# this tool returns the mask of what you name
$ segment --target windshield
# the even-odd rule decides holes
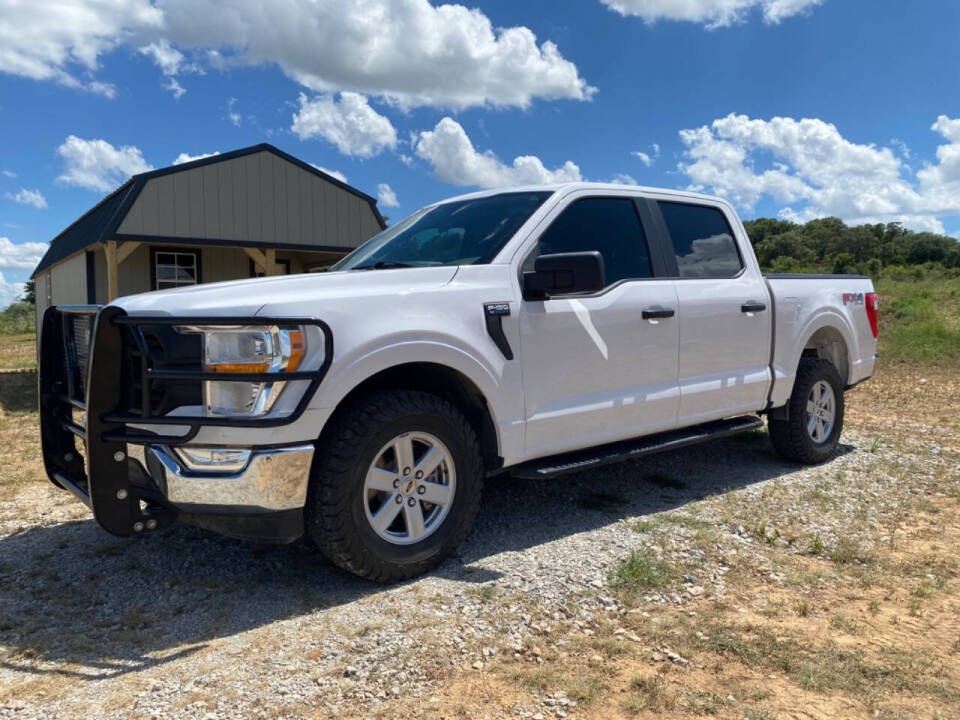
[[[485,264],[490,262],[519,228],[552,193],[542,191],[505,193],[491,196],[445,203],[420,210],[392,227],[375,236],[331,268],[332,270],[371,269],[449,265]]]

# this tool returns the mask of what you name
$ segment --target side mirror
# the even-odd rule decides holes
[[[523,272],[523,297],[528,300],[543,300],[555,295],[594,292],[601,290],[605,285],[605,270],[602,255],[596,250],[586,252],[564,253],[542,255],[536,258],[533,271]]]

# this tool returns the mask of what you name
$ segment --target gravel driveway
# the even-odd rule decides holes
[[[608,585],[609,569],[647,541],[637,524],[673,510],[718,523],[734,553],[756,544],[755,533],[724,520],[723,508],[776,488],[797,515],[792,521],[816,530],[821,518],[803,508],[802,493],[846,473],[869,479],[870,487],[882,487],[881,466],[889,457],[869,436],[847,432],[837,456],[824,466],[799,469],[778,459],[758,432],[550,481],[515,480],[505,475],[489,480],[477,525],[459,554],[427,577],[385,588],[343,574],[322,563],[304,542],[284,547],[254,546],[179,525],[136,542],[111,537],[95,525],[86,509],[68,495],[40,482],[27,484],[14,498],[0,503],[0,717],[275,717],[376,715],[395,702],[412,713],[429,707],[437,688],[454,673],[478,671],[508,654],[530,654],[531,638],[545,625],[582,626],[597,614],[624,612]],[[724,594],[723,568],[709,562],[681,522],[660,546],[694,572],[683,589],[653,593],[647,600],[682,606],[702,594]],[[576,702],[562,698],[556,716],[577,716]],[[512,712],[534,717],[534,699]]]

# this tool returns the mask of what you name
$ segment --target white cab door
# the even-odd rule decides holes
[[[527,458],[538,457],[628,438],[675,427],[679,403],[677,372],[679,335],[677,317],[643,319],[644,309],[676,310],[677,302],[673,279],[654,279],[649,246],[631,197],[587,197],[573,200],[552,220],[523,265],[530,266],[538,254],[597,250],[603,255],[606,271],[606,289],[594,295],[554,298],[543,301],[522,301],[520,310],[521,350],[525,399]]]
[[[599,296],[524,303],[521,314],[523,373],[527,413],[526,442],[530,458],[628,438],[675,427],[679,400],[677,377],[678,324],[676,318],[644,320],[641,312],[647,307],[676,308],[676,297],[672,280],[625,282]]]
[[[765,406],[770,380],[770,353],[771,311],[767,289],[763,277],[755,267],[744,262],[730,223],[721,207],[668,202],[658,202],[676,257],[679,277],[676,282],[679,326],[679,374],[680,394],[679,426],[684,426],[758,410]]]

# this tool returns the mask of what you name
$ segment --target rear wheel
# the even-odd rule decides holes
[[[781,456],[793,461],[809,464],[821,463],[830,456],[837,446],[842,429],[844,413],[844,399],[842,382],[839,373],[833,364],[827,360],[807,357],[801,359],[792,393],[787,407],[788,415],[786,419],[770,418],[768,425],[773,446]]]
[[[336,421],[336,426],[319,442],[306,509],[306,524],[309,537],[333,563],[357,575],[384,582],[406,579],[435,567],[458,547],[469,531],[478,509],[484,473],[481,452],[474,432],[461,413],[447,401],[427,393],[408,391],[388,391],[375,394],[349,408]]]

